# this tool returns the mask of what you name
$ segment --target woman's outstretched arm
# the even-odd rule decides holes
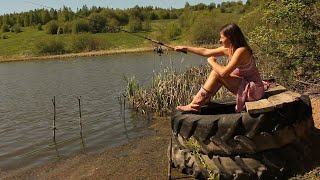
[[[223,47],[223,46],[213,49],[202,48],[200,47],[182,46],[176,46],[174,49],[179,52],[184,51],[189,52],[203,56],[207,57],[214,56],[216,57],[221,56],[227,55],[228,49]]]

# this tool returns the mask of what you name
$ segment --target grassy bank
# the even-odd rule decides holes
[[[60,59],[68,58],[81,57],[85,57],[98,56],[115,54],[134,53],[146,52],[154,50],[152,48],[144,47],[140,48],[124,49],[116,49],[104,50],[88,52],[78,53],[72,53],[56,55],[35,56],[17,56],[0,59],[0,62],[9,62],[18,61],[37,60],[41,60]]]
[[[97,55],[101,55],[122,52],[130,52],[145,51],[149,46],[152,51],[152,44],[141,38],[131,35],[127,33],[107,33],[87,34],[87,39],[97,39],[104,44],[104,48],[99,52],[85,50],[80,53],[72,53],[68,52],[61,54],[52,56],[54,55],[39,54],[36,48],[37,43],[42,41],[46,42],[54,40],[58,40],[59,42],[63,42],[65,47],[67,48],[71,47],[73,42],[75,38],[82,35],[66,34],[68,35],[51,35],[47,34],[43,31],[38,31],[32,27],[23,27],[22,30],[24,32],[19,33],[7,32],[6,35],[6,39],[0,39],[0,61],[21,60],[35,59],[39,59],[62,57],[86,56]],[[138,33],[144,36],[148,35],[148,33]]]
[[[31,26],[27,27],[21,27],[21,33],[9,32],[0,32],[0,61],[22,60],[37,59],[44,59],[59,58],[98,55],[102,55],[120,52],[135,52],[149,48],[152,50],[155,44],[147,40],[125,32],[113,33],[98,33],[94,34],[90,33],[70,34],[54,34],[56,35],[47,34],[45,30],[39,31],[36,26]],[[187,27],[181,27],[177,26],[181,23],[178,19],[165,19],[160,20],[154,20],[150,22],[151,29],[148,31],[141,31],[134,34],[146,37],[163,42],[166,44],[191,44],[190,41],[194,33]],[[226,17],[221,18],[223,22],[218,22],[214,25],[219,27],[226,22],[231,21],[231,19],[237,19],[241,16],[233,13],[221,14],[216,10],[211,12],[219,17],[223,15]],[[174,39],[167,38],[172,36],[173,31],[178,30],[174,28],[177,28],[181,30],[181,34],[176,34]],[[192,12],[196,15],[200,13],[200,12]]]

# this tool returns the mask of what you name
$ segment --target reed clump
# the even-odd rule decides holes
[[[164,116],[170,114],[174,110],[177,105],[185,105],[191,102],[193,97],[201,87],[201,86],[205,81],[212,68],[207,65],[201,65],[190,68],[184,72],[180,73],[175,70],[175,69],[167,67],[162,71],[158,73],[155,73],[152,79],[151,85],[149,88],[145,88],[140,85],[134,77],[126,78],[127,86],[126,93],[132,108],[138,111],[145,112],[153,112],[160,116]],[[226,89],[222,88],[217,93],[213,98],[216,99],[220,99],[226,96],[229,96]]]

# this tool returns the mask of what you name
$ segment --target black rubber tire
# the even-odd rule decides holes
[[[216,155],[211,156],[200,154],[195,155],[192,151],[181,146],[177,140],[173,137],[172,146],[172,166],[176,168],[181,172],[192,176],[197,179],[209,179],[209,174],[208,169],[213,173],[220,174],[220,180],[238,179],[236,180],[245,179],[264,179],[268,180],[273,179],[285,179],[285,177],[290,176],[297,171],[304,169],[301,165],[301,160],[303,160],[304,155],[300,148],[293,145],[290,145],[280,149],[266,151],[252,155],[245,155],[227,156],[227,157]]]
[[[285,104],[281,107],[267,113],[251,115],[245,112],[239,113],[234,112],[235,103],[217,103],[202,108],[201,114],[191,114],[180,111],[176,111],[171,118],[172,129],[174,134],[181,144],[190,137],[194,137],[203,148],[203,153],[208,155],[212,154],[219,155],[227,155],[252,154],[266,150],[280,148],[291,143],[293,143],[308,136],[314,126],[312,116],[311,102],[308,96],[301,96],[298,100],[291,103]]]

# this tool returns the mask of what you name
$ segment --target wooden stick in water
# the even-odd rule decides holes
[[[55,99],[55,95],[54,98],[52,100],[53,105],[54,109],[53,125],[53,139],[55,142],[55,133],[56,127],[55,123],[56,117],[56,112]]]
[[[81,115],[82,117],[81,112],[81,96],[78,97],[79,109],[79,120],[80,132],[80,136],[82,136],[82,122]]]
[[[169,147],[169,153],[168,168],[168,180],[171,180],[172,178],[171,176],[172,170],[171,166],[172,162],[172,138],[170,138],[170,140],[169,144],[170,142]]]

